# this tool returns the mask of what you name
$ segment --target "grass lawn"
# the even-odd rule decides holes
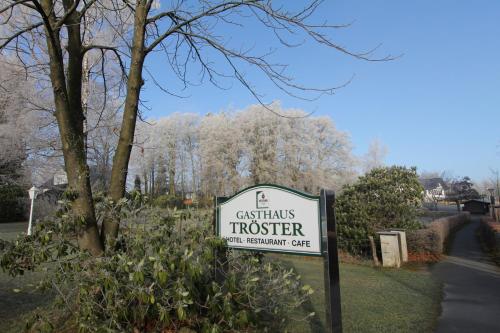
[[[52,297],[33,290],[33,286],[39,282],[43,273],[27,273],[23,276],[12,278],[7,274],[0,271],[0,332],[8,333],[9,332],[22,332],[25,325],[25,320],[29,318],[29,313],[37,308],[50,304]]]
[[[408,269],[376,269],[366,265],[344,264],[340,268],[342,312],[344,332],[432,332],[440,311],[441,287],[426,270]],[[38,307],[50,304],[50,297],[33,291],[30,285],[36,284],[40,279],[42,273],[28,273],[24,276],[13,278],[0,271],[0,333],[20,332],[29,313]],[[311,285],[315,290],[311,303],[304,305],[297,318],[302,318],[314,311],[318,316],[310,323],[301,321],[289,323],[290,333],[322,332],[324,327],[323,263],[320,258],[274,255],[269,255],[293,265],[302,276],[304,283]],[[25,224],[0,224],[0,239],[13,240],[19,232],[25,231]]]
[[[421,270],[401,269],[379,269],[373,268],[368,265],[344,264],[340,265],[341,294],[343,329],[345,333],[354,332],[433,332],[436,320],[440,313],[441,287],[439,283],[432,278],[429,272]],[[312,304],[306,304],[303,313],[311,313],[311,305],[319,315],[321,323],[317,321],[310,324],[302,322],[290,324],[290,331],[300,333],[315,332],[321,332],[324,320],[324,307],[323,266],[320,258],[286,257],[286,261],[295,266],[302,276],[304,282],[312,286],[317,291],[313,295]]]
[[[11,241],[16,239],[17,235],[21,233],[26,232],[28,227],[28,223],[26,222],[15,222],[13,223],[0,223],[0,239],[4,240],[8,240]]]
[[[27,272],[25,275],[13,278],[0,269],[0,332],[17,332],[22,332],[24,327],[24,323],[28,316],[28,313],[39,307],[49,304],[52,297],[33,291],[33,286],[39,282],[43,273],[39,272]],[[0,239],[10,241],[15,240],[18,234],[26,231],[27,227],[27,223],[2,223],[0,226]]]

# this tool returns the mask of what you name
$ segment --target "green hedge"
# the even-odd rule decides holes
[[[27,192],[17,185],[0,185],[0,222],[12,222],[21,221],[25,219],[24,208],[24,200],[27,195]]]

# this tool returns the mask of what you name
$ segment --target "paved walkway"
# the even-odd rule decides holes
[[[472,215],[472,222],[465,226],[456,233],[448,256],[433,268],[433,274],[444,283],[444,293],[442,303],[442,313],[439,319],[436,332],[440,333],[459,332],[496,333],[500,332],[500,268],[492,263],[487,255],[483,253],[477,239],[476,232],[479,225],[480,217]]]

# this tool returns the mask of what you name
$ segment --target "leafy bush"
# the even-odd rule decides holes
[[[182,208],[183,206],[183,198],[179,196],[173,195],[161,195],[157,197],[156,197],[153,202],[153,206],[155,206],[161,208]]]
[[[20,221],[24,219],[24,200],[27,195],[27,192],[17,185],[9,184],[0,185],[0,222],[11,222]]]
[[[420,228],[420,224],[417,220],[417,210],[421,205],[423,197],[423,189],[419,181],[415,168],[408,169],[404,167],[394,166],[390,167],[378,168],[359,178],[357,182],[352,185],[345,186],[342,193],[337,197],[336,206],[336,212],[338,227],[339,247],[354,254],[362,254],[367,252],[369,248],[368,237],[378,231],[390,228],[403,228],[409,230]]]
[[[214,201],[213,196],[199,196],[197,199],[198,206],[200,207],[209,208],[213,207],[214,203]]]
[[[56,305],[65,326],[70,325],[69,331],[94,332],[173,332],[193,330],[197,332],[282,332],[291,318],[290,313],[304,302],[312,292],[310,287],[301,285],[299,277],[292,271],[258,256],[247,253],[224,251],[224,241],[211,235],[210,216],[199,214],[181,225],[175,218],[159,209],[129,209],[133,204],[123,200],[121,211],[132,211],[138,221],[148,221],[144,224],[133,223],[123,226],[116,248],[107,250],[99,259],[77,249],[74,236],[79,227],[68,212],[63,213],[57,220],[39,224],[31,237],[20,238],[5,248],[1,260],[1,265],[13,275],[21,274],[26,270],[32,270],[47,262],[52,262],[47,279],[39,286],[57,291]],[[38,315],[30,324],[37,330],[61,330],[61,322]],[[106,207],[106,201],[102,201],[97,207]]]

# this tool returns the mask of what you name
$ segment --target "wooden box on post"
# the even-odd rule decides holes
[[[381,249],[382,255],[382,263],[384,267],[400,267],[401,265],[400,249],[399,240],[400,236],[398,232],[391,232],[386,231],[382,232],[377,232],[380,238]]]
[[[400,257],[402,262],[408,262],[408,254],[406,237],[406,233],[405,229],[392,229],[389,231],[393,232],[397,232],[399,235],[399,243]]]

